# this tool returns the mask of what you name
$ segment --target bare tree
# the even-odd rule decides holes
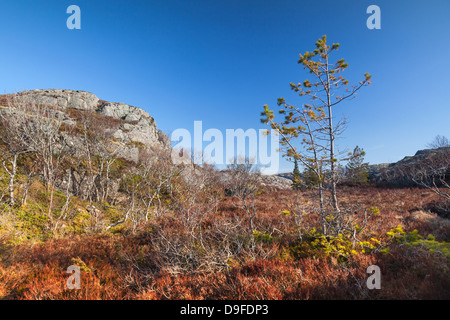
[[[225,252],[217,252],[217,244],[214,237],[221,237],[215,232],[206,227],[214,222],[222,192],[220,186],[218,172],[211,166],[205,165],[194,170],[188,170],[183,172],[183,176],[174,185],[175,189],[173,193],[172,203],[170,207],[174,215],[179,226],[176,231],[176,234],[169,230],[162,230],[158,234],[159,239],[157,240],[158,246],[161,246],[161,250],[165,251],[168,258],[168,263],[176,268],[181,268],[191,270],[214,267],[219,263],[223,266],[226,261]]]
[[[431,153],[422,159],[418,159],[413,163],[404,164],[395,168],[395,177],[401,177],[402,181],[411,181],[417,185],[431,190],[441,197],[443,199],[442,208],[445,212],[450,212],[450,147],[442,148]]]
[[[172,197],[174,192],[178,192],[179,190],[174,191],[181,175],[183,169],[173,165],[170,160],[170,153],[157,148],[154,150],[145,149],[141,150],[138,164],[128,169],[127,173],[123,175],[120,184],[120,191],[127,196],[124,213],[120,220],[108,226],[106,230],[130,220],[132,221],[134,231],[140,223],[149,221],[152,207],[157,207],[156,216],[161,212],[163,207],[162,200],[164,196],[168,198]]]
[[[81,143],[78,149],[78,153],[75,157],[78,161],[77,165],[72,169],[77,172],[77,177],[73,176],[73,192],[90,201],[91,205],[93,201],[107,201],[109,196],[110,188],[110,178],[111,168],[120,156],[123,149],[123,145],[119,143],[113,143],[113,127],[118,124],[106,117],[100,118],[96,113],[88,111],[77,111],[75,115],[78,119]]]
[[[8,187],[10,200],[10,205],[15,205],[15,190],[14,186],[17,173],[17,163],[19,156],[28,152],[29,150],[23,130],[22,126],[25,115],[11,108],[13,104],[12,98],[8,98],[8,102],[9,108],[0,111],[0,138],[3,144],[6,148],[5,152],[2,155],[2,164],[9,177],[9,183]]]
[[[236,198],[240,201],[239,208],[244,211],[247,215],[249,225],[248,226],[249,234],[251,241],[251,248],[255,246],[253,235],[255,228],[254,220],[257,214],[257,210],[254,202],[256,193],[260,184],[260,171],[257,165],[252,160],[247,157],[239,157],[235,159],[228,165],[230,180],[227,184],[227,190],[230,195]]]
[[[24,147],[26,151],[33,154],[38,165],[45,185],[49,194],[49,201],[47,215],[53,223],[53,217],[52,213],[54,197],[54,189],[58,178],[58,174],[61,173],[61,165],[69,147],[65,138],[62,132],[68,132],[72,128],[64,122],[64,114],[56,107],[37,104],[31,97],[16,95],[10,101],[9,108],[15,122],[14,126],[21,129],[16,130],[18,142]],[[20,147],[19,150],[24,150]]]
[[[145,221],[149,220],[152,207],[157,207],[156,216],[160,215],[163,206],[162,201],[163,196],[169,197],[171,196],[176,184],[178,183],[183,173],[184,168],[180,166],[174,166],[171,162],[171,156],[169,152],[166,152],[158,148],[155,150],[142,150],[140,154],[140,161],[139,165],[140,169],[140,173],[143,178],[144,182],[140,198],[145,209]]]
[[[450,147],[450,142],[448,138],[444,136],[438,135],[431,141],[431,142],[427,144],[427,147],[431,149],[435,149],[443,147]]]

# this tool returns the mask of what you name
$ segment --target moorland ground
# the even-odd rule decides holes
[[[428,210],[439,199],[432,191],[415,188],[386,188],[373,185],[343,186],[339,192],[342,207],[378,208],[380,213],[371,217],[357,244],[329,238],[324,240],[312,229],[318,226],[317,216],[303,211],[301,226],[288,205],[296,199],[301,199],[297,203],[315,202],[314,191],[274,190],[260,190],[254,200],[256,212],[254,234],[247,236],[248,215],[241,209],[238,198],[221,196],[217,210],[204,216],[196,231],[190,230],[174,210],[142,223],[132,230],[125,226],[101,233],[73,233],[38,241],[23,241],[15,243],[3,235],[0,249],[0,298],[5,299],[446,299],[450,298],[450,286],[448,242],[450,234],[450,221]],[[81,290],[68,290],[66,284],[68,276],[66,271],[69,265],[78,265],[81,269]],[[381,290],[369,290],[366,285],[369,265],[378,265],[381,271]],[[249,245],[250,238],[255,242]]]

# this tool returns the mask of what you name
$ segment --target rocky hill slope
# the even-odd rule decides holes
[[[75,124],[78,120],[71,116],[71,111],[76,110],[92,112],[115,121],[109,121],[115,125],[108,126],[113,139],[122,145],[121,152],[121,156],[127,160],[137,162],[140,148],[159,148],[168,152],[171,147],[169,138],[162,131],[158,130],[154,119],[145,111],[139,108],[122,103],[117,103],[101,100],[95,95],[89,92],[57,89],[50,89],[46,90],[32,90],[19,92],[16,96],[39,104],[53,107],[62,111],[64,123]],[[8,108],[8,99],[10,104],[12,95],[0,96],[0,106]],[[72,143],[77,143],[75,139]]]
[[[109,102],[99,99],[95,94],[85,91],[56,89],[36,90],[23,91],[13,95],[0,95],[0,110],[14,113],[14,99],[31,102],[37,105],[49,106],[54,109],[66,124],[80,127],[80,114],[95,114],[102,125],[109,132],[110,144],[120,145],[120,148],[112,147],[108,150],[118,150],[118,156],[132,162],[138,163],[140,152],[144,149],[153,152],[158,149],[167,155],[172,151],[170,140],[166,134],[157,129],[156,123],[149,113],[139,108],[122,103]],[[258,175],[258,180],[261,186],[268,186],[283,189],[291,189],[292,180],[287,177],[276,175]],[[84,148],[82,133],[65,135],[65,140],[69,142],[76,151]],[[228,179],[226,172],[222,172],[224,182]],[[184,170],[186,175],[193,170]]]
[[[420,150],[413,156],[408,156],[397,162],[388,164],[369,165],[369,177],[372,182],[379,183],[386,183],[400,185],[408,185],[412,184],[409,177],[405,175],[413,168],[417,171],[421,169],[428,170],[426,166],[435,166],[442,172],[450,172],[449,162],[450,156],[450,147],[444,147],[436,149],[428,149]]]

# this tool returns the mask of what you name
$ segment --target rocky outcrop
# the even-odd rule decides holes
[[[292,180],[279,175],[267,175],[252,173],[249,174],[253,177],[249,180],[255,183],[262,187],[272,187],[283,190],[287,190],[292,189]],[[226,186],[232,182],[233,177],[232,170],[226,169],[221,171],[220,171],[222,183]]]
[[[448,160],[450,157],[450,147],[444,147],[436,149],[430,149],[420,150],[413,156],[408,156],[397,162],[389,164],[369,165],[369,177],[372,182],[379,183],[386,183],[396,185],[414,185],[410,178],[404,175],[405,169],[412,168],[419,169],[424,166],[428,165],[439,158],[443,159],[447,159],[447,161],[440,161],[441,164],[447,166],[444,170],[450,170],[448,167]]]
[[[443,148],[434,149],[430,149],[420,150],[413,156],[408,156],[404,158],[396,163],[390,165],[390,167],[392,167],[402,165],[414,165],[422,161],[431,157],[433,157],[437,154],[448,154],[450,151],[450,147],[441,147]]]
[[[145,111],[139,108],[122,103],[102,102],[98,107],[96,111],[102,115],[124,120],[124,121],[131,122],[141,125],[153,125],[154,119]]]
[[[279,175],[262,175],[260,176],[261,182],[261,184],[265,186],[269,186],[284,190],[288,190],[292,189],[292,180],[283,176]]]
[[[388,163],[385,163],[381,164],[369,165],[368,167],[369,181],[377,183],[378,181],[379,183],[382,178],[381,176],[384,169],[389,167],[390,164]]]
[[[18,93],[19,96],[25,96],[35,101],[39,104],[46,105],[54,106],[63,109],[71,108],[76,109],[95,111],[98,107],[99,100],[94,94],[87,92],[83,91],[79,91],[56,89],[41,90],[37,90],[23,91]]]
[[[25,97],[39,104],[55,107],[63,112],[63,119],[66,123],[75,124],[77,119],[72,119],[69,115],[69,109],[81,110],[91,112],[95,112],[100,115],[114,119],[118,125],[112,126],[110,128],[113,137],[118,143],[122,144],[121,156],[128,160],[137,162],[140,148],[159,148],[169,152],[171,147],[170,139],[162,131],[158,130],[154,119],[145,111],[139,108],[122,103],[117,103],[100,100],[97,96],[89,92],[57,89],[50,89],[46,90],[34,90],[19,92],[17,95],[21,97]],[[73,138],[73,144],[77,143],[76,138]]]

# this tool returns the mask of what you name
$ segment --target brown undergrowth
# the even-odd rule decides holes
[[[10,244],[7,238],[1,239],[0,252],[0,298],[6,299],[275,299],[450,299],[449,258],[439,250],[431,250],[423,246],[412,246],[389,237],[388,232],[401,224],[406,233],[415,230],[425,238],[431,233],[439,243],[449,242],[450,226],[447,220],[424,210],[427,204],[435,200],[434,193],[421,189],[385,189],[372,186],[344,187],[340,192],[342,206],[378,207],[380,213],[370,220],[363,237],[380,239],[383,247],[343,257],[327,253],[308,239],[299,240],[291,216],[281,214],[295,197],[312,199],[309,191],[302,193],[291,191],[263,191],[254,201],[258,213],[255,219],[255,247],[249,248],[245,234],[246,218],[236,205],[236,199],[226,197],[220,201],[218,211],[205,217],[196,232],[197,238],[192,239],[192,230],[187,231],[174,212],[140,225],[133,234],[126,231],[93,235],[77,235],[35,243]],[[381,290],[367,290],[367,267],[371,265],[379,265],[382,275]],[[65,286],[69,275],[66,271],[71,264],[81,268],[81,290],[70,290]],[[307,227],[313,227],[316,222],[313,217],[303,220]],[[182,243],[192,243],[190,248],[183,247]]]

